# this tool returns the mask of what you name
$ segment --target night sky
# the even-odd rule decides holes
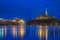
[[[37,16],[37,15],[41,15],[43,11],[44,13],[47,8],[49,15],[53,15],[57,17],[58,18],[60,18],[60,0],[0,0],[0,17],[3,18],[7,18],[12,19],[16,17],[21,18],[23,18],[25,20],[33,18]]]

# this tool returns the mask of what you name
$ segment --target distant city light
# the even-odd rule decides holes
[[[3,18],[0,18],[0,20],[3,20]]]
[[[13,20],[13,22],[16,22],[16,20]]]

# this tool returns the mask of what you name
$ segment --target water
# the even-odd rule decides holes
[[[46,26],[48,25],[44,26],[39,25],[41,26],[32,26],[28,25],[30,26],[0,26],[0,40],[60,40],[60,25],[56,26]]]

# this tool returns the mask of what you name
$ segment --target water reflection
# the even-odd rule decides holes
[[[26,27],[22,25],[19,26],[0,26],[0,40],[2,38],[3,39],[6,38],[6,40],[8,40],[8,38],[10,39],[11,38],[11,40],[14,39],[14,40],[57,40],[58,39],[60,40],[60,26],[47,26],[46,24],[45,26],[40,25],[40,26],[26,26]],[[37,29],[39,29],[37,30]],[[37,35],[37,36],[36,36]],[[15,38],[15,39],[14,38]],[[39,38],[39,39],[38,38]]]
[[[4,34],[4,28],[2,28],[2,38]]]
[[[13,37],[15,37],[19,35],[22,37],[23,37],[24,33],[24,26],[20,25],[22,26],[16,26],[18,27],[14,26],[13,26],[11,30],[13,35]]]
[[[40,36],[40,40],[48,40],[48,27],[47,29],[48,26],[47,25],[45,26],[40,25],[39,28],[38,32],[38,36]]]
[[[11,32],[12,30],[13,37],[17,36],[17,30],[15,26],[13,26]]]
[[[4,29],[5,35],[6,37],[7,31],[6,25]]]
[[[18,32],[21,37],[23,37],[24,33],[24,26],[20,26]]]
[[[48,40],[48,26],[46,24],[46,40]]]
[[[0,28],[0,39],[2,36],[2,28]]]

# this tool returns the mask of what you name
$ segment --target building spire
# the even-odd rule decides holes
[[[46,8],[46,10],[45,15],[48,16],[48,12]]]

